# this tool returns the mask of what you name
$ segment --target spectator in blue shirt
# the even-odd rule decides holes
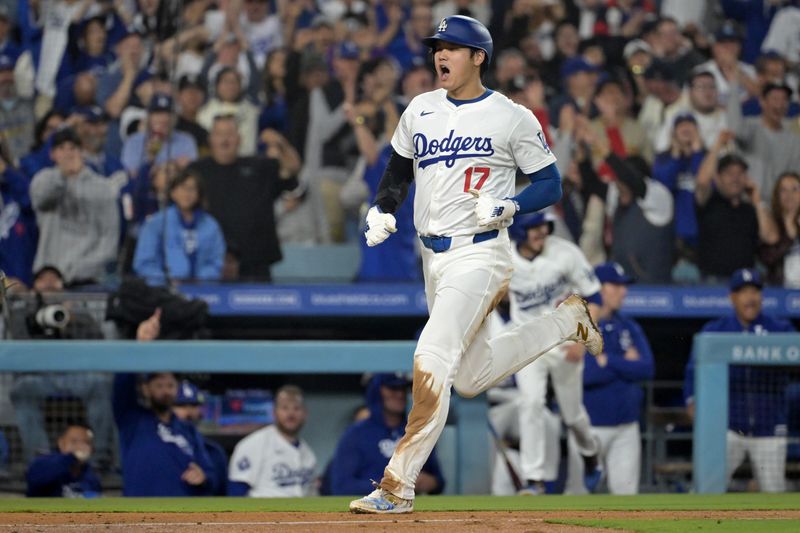
[[[12,166],[4,157],[0,157],[0,269],[4,271],[8,277],[18,279],[28,287],[32,282],[32,266],[36,251],[38,236],[36,221],[29,194],[30,179]]]
[[[205,402],[205,395],[199,390],[197,386],[184,379],[178,386],[178,393],[173,408],[173,412],[180,420],[196,426],[203,420],[203,411],[202,407]],[[216,496],[223,496],[227,495],[228,458],[222,446],[214,440],[203,437],[203,443],[213,467],[216,482],[210,494]]]
[[[654,374],[654,364],[652,350],[639,324],[631,318],[620,312],[627,290],[627,285],[634,281],[618,263],[609,262],[595,266],[595,273],[602,284],[601,291],[603,304],[600,310],[598,325],[604,337],[604,352],[594,358],[586,353],[583,379],[584,387],[584,403],[590,418],[593,432],[600,443],[600,460],[607,479],[608,489],[613,494],[637,494],[639,486],[641,461],[640,421],[643,399],[643,393],[640,382],[652,379]],[[570,465],[570,475],[574,464],[580,467],[582,461],[572,461]]]
[[[145,131],[136,132],[128,137],[124,142],[121,157],[123,165],[131,174],[135,174],[142,165],[148,162],[163,163],[170,159],[183,159],[187,162],[193,162],[198,156],[197,147],[193,137],[186,133],[171,128],[170,124],[172,120],[173,102],[169,95],[160,93],[152,96],[148,106],[148,113]]]
[[[134,271],[152,284],[163,284],[168,276],[173,279],[188,280],[220,280],[226,247],[223,234],[216,220],[200,207],[203,203],[202,182],[194,171],[187,169],[178,174],[169,185],[169,197],[174,204],[147,219],[140,231],[133,262]]]
[[[99,496],[101,492],[101,484],[89,462],[93,452],[93,433],[90,427],[82,423],[73,422],[67,424],[57,441],[57,450],[48,455],[37,457],[31,463],[26,474],[27,487],[26,496],[33,497],[83,497],[87,498]]]
[[[403,435],[406,422],[407,395],[410,383],[404,376],[392,374],[376,374],[369,383],[366,394],[370,414],[369,418],[353,424],[346,429],[337,446],[329,471],[331,493],[335,495],[345,495],[358,494],[372,490],[372,480],[380,479],[392,453]],[[417,494],[437,494],[442,492],[445,482],[434,451],[423,466],[417,481],[415,490]]]
[[[764,367],[737,365],[729,365],[729,403],[727,443],[727,473],[729,482],[733,473],[748,454],[761,491],[769,492],[781,492],[786,490],[785,467],[787,444],[787,417],[784,389],[788,386],[789,374]],[[751,269],[739,269],[730,277],[730,298],[734,311],[727,316],[707,322],[701,332],[724,332],[763,335],[780,332],[795,332],[794,328],[790,322],[762,313],[762,278],[758,271]],[[684,385],[684,400],[690,416],[694,418],[695,370],[695,355],[693,351],[686,366]]]

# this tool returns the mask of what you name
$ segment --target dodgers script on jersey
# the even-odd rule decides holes
[[[553,310],[559,302],[573,292],[586,296],[594,294],[600,291],[601,286],[591,266],[579,248],[571,242],[551,234],[547,239],[541,253],[532,261],[522,256],[515,247],[513,257],[514,274],[509,286],[511,309],[511,319],[516,324],[522,324],[536,317]]]
[[[499,199],[513,196],[517,167],[529,175],[557,161],[545,142],[540,123],[529,110],[516,104],[501,94],[490,91],[473,101],[455,103],[447,98],[444,88],[419,95],[413,99],[403,114],[392,138],[392,147],[401,156],[413,160],[416,188],[414,203],[414,220],[417,231],[422,235],[463,236],[484,232],[488,229],[477,225],[473,196],[467,191],[474,188]]]
[[[268,426],[251,434],[238,443],[230,460],[229,475],[230,481],[247,483],[251,488],[247,496],[254,497],[299,497],[314,494],[314,478],[316,467],[316,457],[310,447],[302,439],[296,446],[287,441],[274,426]]]

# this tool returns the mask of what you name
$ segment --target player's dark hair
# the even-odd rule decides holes
[[[488,70],[489,65],[488,56],[485,51],[478,48],[470,48],[470,57],[473,57],[476,53],[480,52],[484,52],[484,59],[480,66],[480,73],[481,79]]]

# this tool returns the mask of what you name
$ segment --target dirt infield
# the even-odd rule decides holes
[[[0,513],[0,532],[102,531],[189,532],[203,533],[223,531],[232,533],[265,531],[320,532],[329,533],[343,531],[450,531],[514,533],[518,532],[567,533],[610,530],[547,523],[548,520],[580,519],[638,519],[661,520],[700,519],[735,520],[784,519],[800,520],[800,510],[780,510],[776,511],[585,511],[421,512],[410,515],[390,516],[353,515],[348,513],[280,513],[276,512],[144,513]]]

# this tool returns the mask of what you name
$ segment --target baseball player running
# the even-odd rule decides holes
[[[560,414],[565,424],[574,437],[580,453],[586,460],[587,483],[591,491],[600,474],[596,472],[598,445],[592,433],[589,417],[583,405],[583,362],[584,348],[581,344],[570,343],[555,347],[542,356],[537,364],[526,366],[517,373],[516,380],[519,391],[519,419],[521,474],[528,483],[519,494],[539,495],[545,492],[544,482],[556,480],[559,462],[546,461],[546,431],[545,416],[548,373],[552,379]],[[588,261],[578,247],[570,241],[552,235],[554,219],[550,213],[541,212],[516,216],[510,233],[518,243],[513,250],[514,271],[509,290],[511,325],[521,326],[536,317],[549,312],[570,293],[575,292],[586,298],[593,313],[597,313],[602,302],[600,294],[601,285]]]
[[[533,212],[557,201],[561,195],[561,180],[540,125],[531,112],[483,86],[480,79],[491,59],[493,47],[489,32],[479,21],[461,15],[443,18],[436,33],[423,42],[432,49],[440,89],[416,96],[405,110],[391,140],[393,149],[374,202],[367,215],[366,240],[371,247],[385,241],[396,229],[393,214],[405,198],[410,182],[415,179],[414,222],[422,244],[423,270],[429,317],[419,339],[414,355],[413,403],[405,431],[374,492],[350,503],[350,511],[366,513],[412,513],[415,480],[439,436],[447,418],[451,385],[464,397],[475,396],[568,339],[584,343],[592,354],[602,351],[602,338],[581,298],[573,295],[554,311],[490,339],[484,320],[507,289],[512,270],[512,254],[507,228],[516,212]],[[512,197],[517,167],[530,177],[531,184],[518,195]]]

